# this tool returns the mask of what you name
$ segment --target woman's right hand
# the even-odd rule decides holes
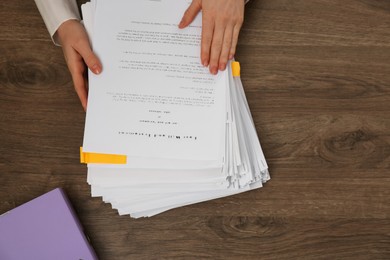
[[[86,111],[87,103],[88,89],[86,67],[88,67],[94,74],[100,74],[102,70],[102,66],[99,60],[92,50],[87,34],[83,25],[78,20],[69,20],[61,24],[61,25],[57,31],[57,35],[63,50],[63,51],[68,68],[71,74],[75,89],[83,107]]]

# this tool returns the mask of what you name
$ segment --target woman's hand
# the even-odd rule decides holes
[[[88,90],[87,77],[86,65],[93,73],[98,74],[102,72],[102,65],[97,57],[93,52],[86,32],[84,27],[78,20],[70,20],[62,23],[57,31],[57,35],[62,47],[66,62],[72,77],[74,87],[84,109],[86,111],[87,103]]]
[[[179,25],[179,28],[185,28],[194,20],[198,13],[202,10],[202,29],[201,52],[201,63],[205,66],[209,66],[209,69],[212,74],[217,74],[219,70],[225,70],[227,65],[228,59],[232,59],[234,56],[240,30],[243,22],[245,1],[243,0],[193,0],[191,4],[184,14],[183,18]]]

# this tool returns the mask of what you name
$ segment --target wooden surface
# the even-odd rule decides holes
[[[246,7],[246,20],[240,38],[237,57],[242,66],[242,78],[262,145],[270,168],[272,180],[262,189],[230,197],[176,209],[151,218],[134,220],[126,216],[120,216],[100,199],[90,197],[90,188],[86,182],[86,167],[79,164],[78,148],[82,142],[85,115],[76,95],[60,49],[53,45],[33,1],[1,1],[0,8],[0,214],[59,186],[65,189],[99,257],[103,259],[201,258],[220,259],[390,259],[390,0],[293,0],[252,0]]]

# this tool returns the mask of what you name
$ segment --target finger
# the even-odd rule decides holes
[[[226,67],[228,61],[232,43],[233,28],[235,27],[231,26],[228,26],[225,30],[223,41],[223,43],[221,53],[219,59],[219,70],[223,71],[224,69],[225,71]]]
[[[78,73],[73,73],[72,76],[72,78],[74,85],[75,90],[77,94],[84,109],[85,110],[86,110],[87,104],[87,92],[83,75]]]
[[[78,42],[75,46],[73,46],[76,51],[81,55],[84,61],[88,67],[93,73],[98,74],[102,71],[102,66],[99,60],[95,54],[93,52],[88,41],[84,40]]]
[[[209,19],[205,14],[202,19],[202,26],[201,47],[201,62],[206,68],[209,64],[210,58],[210,50],[213,38],[214,28],[215,24],[213,19]]]
[[[238,42],[239,33],[241,28],[241,24],[236,24],[234,27],[233,31],[232,42],[230,50],[229,59],[233,59],[236,51],[237,42]]]
[[[87,100],[87,91],[85,79],[85,66],[83,62],[82,58],[78,53],[70,51],[67,56],[67,62],[69,70],[71,74],[75,90],[79,98],[84,109],[85,110],[86,110]]]
[[[89,90],[88,86],[88,82],[87,75],[84,75],[84,83],[85,95],[85,99],[84,103],[81,104],[85,104],[83,106],[85,113],[87,108],[88,102],[88,90]]]
[[[225,29],[223,23],[218,23],[215,28],[212,40],[210,58],[210,63],[209,68],[210,72],[214,75],[218,73],[219,63],[219,59],[221,54],[224,36]]]
[[[186,27],[190,24],[192,23],[192,22],[200,11],[201,9],[201,2],[198,0],[193,0],[192,2],[185,12],[179,24],[179,28],[182,29]]]

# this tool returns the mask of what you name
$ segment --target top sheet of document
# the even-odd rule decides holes
[[[91,75],[86,132],[83,150],[88,151],[126,154],[132,156],[198,160],[216,160],[224,155],[220,145],[224,141],[221,137],[226,119],[226,98],[227,72],[222,72],[215,76],[211,75],[200,63],[199,52],[201,20],[197,18],[190,27],[183,30],[178,29],[177,25],[180,20],[181,10],[185,10],[188,5],[187,1],[174,1],[177,5],[173,12],[171,1],[122,1],[122,8],[118,8],[115,1],[99,1],[96,15],[95,28],[93,43],[94,50],[101,59],[104,69],[100,76]],[[148,16],[139,10],[148,10]]]

